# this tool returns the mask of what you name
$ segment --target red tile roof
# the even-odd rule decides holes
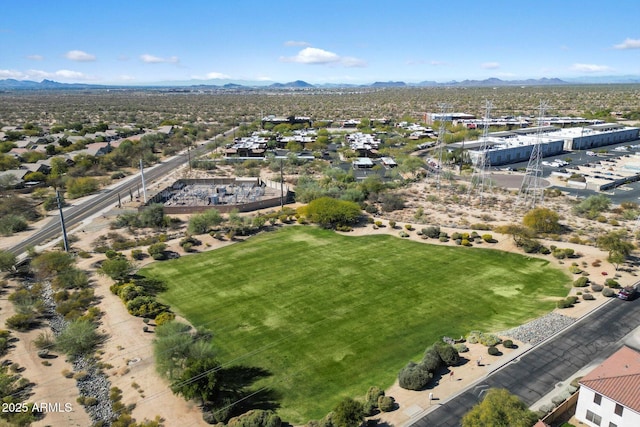
[[[580,380],[581,384],[619,403],[628,408],[640,413],[640,352],[627,347],[623,347],[607,359],[587,375]]]

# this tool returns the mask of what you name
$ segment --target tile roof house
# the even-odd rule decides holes
[[[592,371],[580,380],[579,396],[576,411],[576,418],[581,422],[589,426],[620,427],[635,427],[640,426],[640,352],[625,346],[620,349]]]

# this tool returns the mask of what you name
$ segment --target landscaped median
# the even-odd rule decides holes
[[[197,327],[203,327],[212,331],[221,362],[263,368],[271,374],[255,386],[273,388],[280,399],[278,413],[284,421],[297,424],[324,417],[344,396],[362,396],[370,386],[389,387],[408,360],[419,360],[425,347],[445,336],[461,336],[472,330],[499,331],[522,323],[554,309],[557,298],[566,296],[571,283],[568,276],[545,260],[492,250],[470,251],[466,248],[423,244],[386,235],[351,237],[314,227],[296,226],[252,237],[245,241],[217,250],[152,264],[140,271],[139,275],[162,280],[168,289],[157,297]]]

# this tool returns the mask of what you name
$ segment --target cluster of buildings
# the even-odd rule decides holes
[[[24,180],[30,172],[50,173],[52,157],[61,158],[71,167],[74,163],[74,159],[80,155],[98,157],[108,154],[120,145],[125,139],[133,141],[138,140],[144,135],[160,133],[169,134],[173,131],[173,126],[163,126],[157,129],[140,131],[143,133],[131,134],[140,130],[132,128],[124,129],[127,133],[126,139],[117,130],[109,129],[102,132],[88,133],[81,135],[69,135],[65,133],[56,133],[39,136],[29,136],[12,142],[16,146],[5,154],[20,161],[20,166],[15,169],[0,171],[0,178],[12,177],[13,185],[17,187],[29,186],[35,184]],[[24,162],[23,158],[34,152],[41,153],[47,158],[31,163]],[[82,142],[86,142],[81,149],[66,152],[58,153],[59,148]],[[7,131],[21,131],[21,128],[11,126],[2,128],[0,132],[0,141],[5,140]],[[51,154],[51,149],[46,147],[52,147],[55,154]]]

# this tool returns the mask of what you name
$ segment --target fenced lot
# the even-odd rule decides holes
[[[472,330],[496,331],[520,324],[554,308],[556,299],[566,296],[570,278],[544,260],[486,249],[429,245],[385,235],[351,237],[308,226],[295,226],[260,235],[222,249],[152,264],[139,273],[164,280],[170,289],[159,297],[196,326],[202,326],[212,331],[221,361],[266,368],[272,375],[258,384],[275,390],[280,397],[278,411],[284,420],[297,424],[323,417],[344,396],[356,397],[364,394],[369,386],[387,387],[393,383],[399,370],[410,360],[419,360],[425,347],[444,335],[458,337]]]

